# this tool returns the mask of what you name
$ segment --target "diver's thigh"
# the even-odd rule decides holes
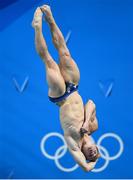
[[[63,78],[60,72],[60,70],[51,68],[47,68],[46,73],[47,71],[47,80],[49,88],[49,93],[48,93],[50,97],[58,97],[64,94],[65,92],[65,83]]]
[[[62,75],[65,81],[66,82],[70,82],[77,85],[80,79],[80,74],[79,69],[76,63],[71,57],[72,56],[67,56],[65,55],[60,57],[60,62],[59,67]]]

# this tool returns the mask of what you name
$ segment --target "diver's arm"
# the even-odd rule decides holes
[[[69,149],[70,152],[73,156],[76,162],[86,171],[90,171],[95,167],[96,163],[97,162],[91,162],[87,163],[85,157],[79,148],[78,150]]]
[[[65,136],[65,139],[67,143],[68,147],[68,148],[70,152],[73,156],[75,160],[85,171],[89,171],[93,169],[96,163],[97,162],[91,162],[87,163],[86,160],[85,156],[84,155],[81,151],[74,139],[70,136]]]
[[[85,133],[91,134],[98,129],[98,122],[96,116],[96,107],[93,101],[91,100],[89,100],[86,104],[84,108],[85,114],[84,120],[85,119],[81,129],[81,133],[87,132]]]

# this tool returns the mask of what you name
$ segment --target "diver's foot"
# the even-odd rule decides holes
[[[35,12],[34,15],[34,17],[32,23],[32,27],[38,30],[40,30],[42,27],[42,16],[43,14],[40,8],[38,7]]]
[[[45,20],[50,24],[54,22],[54,20],[51,10],[50,6],[46,5],[44,5],[40,7],[41,11],[45,14]]]

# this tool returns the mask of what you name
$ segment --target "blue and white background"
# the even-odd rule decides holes
[[[132,139],[133,125],[133,50],[133,0],[65,0],[61,1],[57,0],[0,0],[0,178],[59,178],[75,178],[133,178],[133,170],[132,166],[133,156],[133,143]],[[77,166],[66,148],[65,143],[62,138],[63,132],[60,125],[58,107],[48,101],[47,94],[48,88],[46,82],[45,69],[42,62],[35,51],[34,40],[34,31],[31,26],[32,17],[36,7],[45,3],[51,5],[54,16],[62,32],[67,39],[68,46],[74,59],[75,59],[80,69],[81,74],[81,78],[79,86],[79,91],[85,103],[88,99],[92,99],[96,103],[97,109],[97,115],[99,122],[99,130],[94,134],[93,138],[98,145],[101,151],[101,158],[93,172],[87,173]],[[58,58],[57,53],[52,44],[51,38],[48,26],[44,21],[43,30],[48,46],[49,50],[56,62],[58,62]]]

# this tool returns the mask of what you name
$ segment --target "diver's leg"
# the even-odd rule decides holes
[[[48,49],[44,38],[42,32],[42,13],[40,9],[41,8],[37,8],[35,12],[32,24],[33,28],[34,26],[35,32],[35,41],[36,49],[39,55],[43,60],[46,66],[47,79],[49,88],[49,96],[54,97],[58,97],[65,93],[65,85],[64,80],[60,72],[60,70],[58,66],[54,60],[52,58],[48,51]]]
[[[72,58],[70,53],[68,49],[64,38],[60,30],[55,21],[49,6],[45,5],[41,7],[42,12],[45,14],[45,18],[47,22],[49,25],[51,31],[52,37],[53,42],[59,54],[60,62],[59,66],[62,74],[65,81],[66,82],[70,82],[76,84],[78,84],[80,77],[80,75],[78,67],[74,60]]]
[[[84,122],[81,129],[81,134],[87,133],[90,134],[98,129],[98,122],[96,116],[96,108],[94,102],[91,100],[89,100],[86,104],[84,108],[85,114],[84,118]]]

